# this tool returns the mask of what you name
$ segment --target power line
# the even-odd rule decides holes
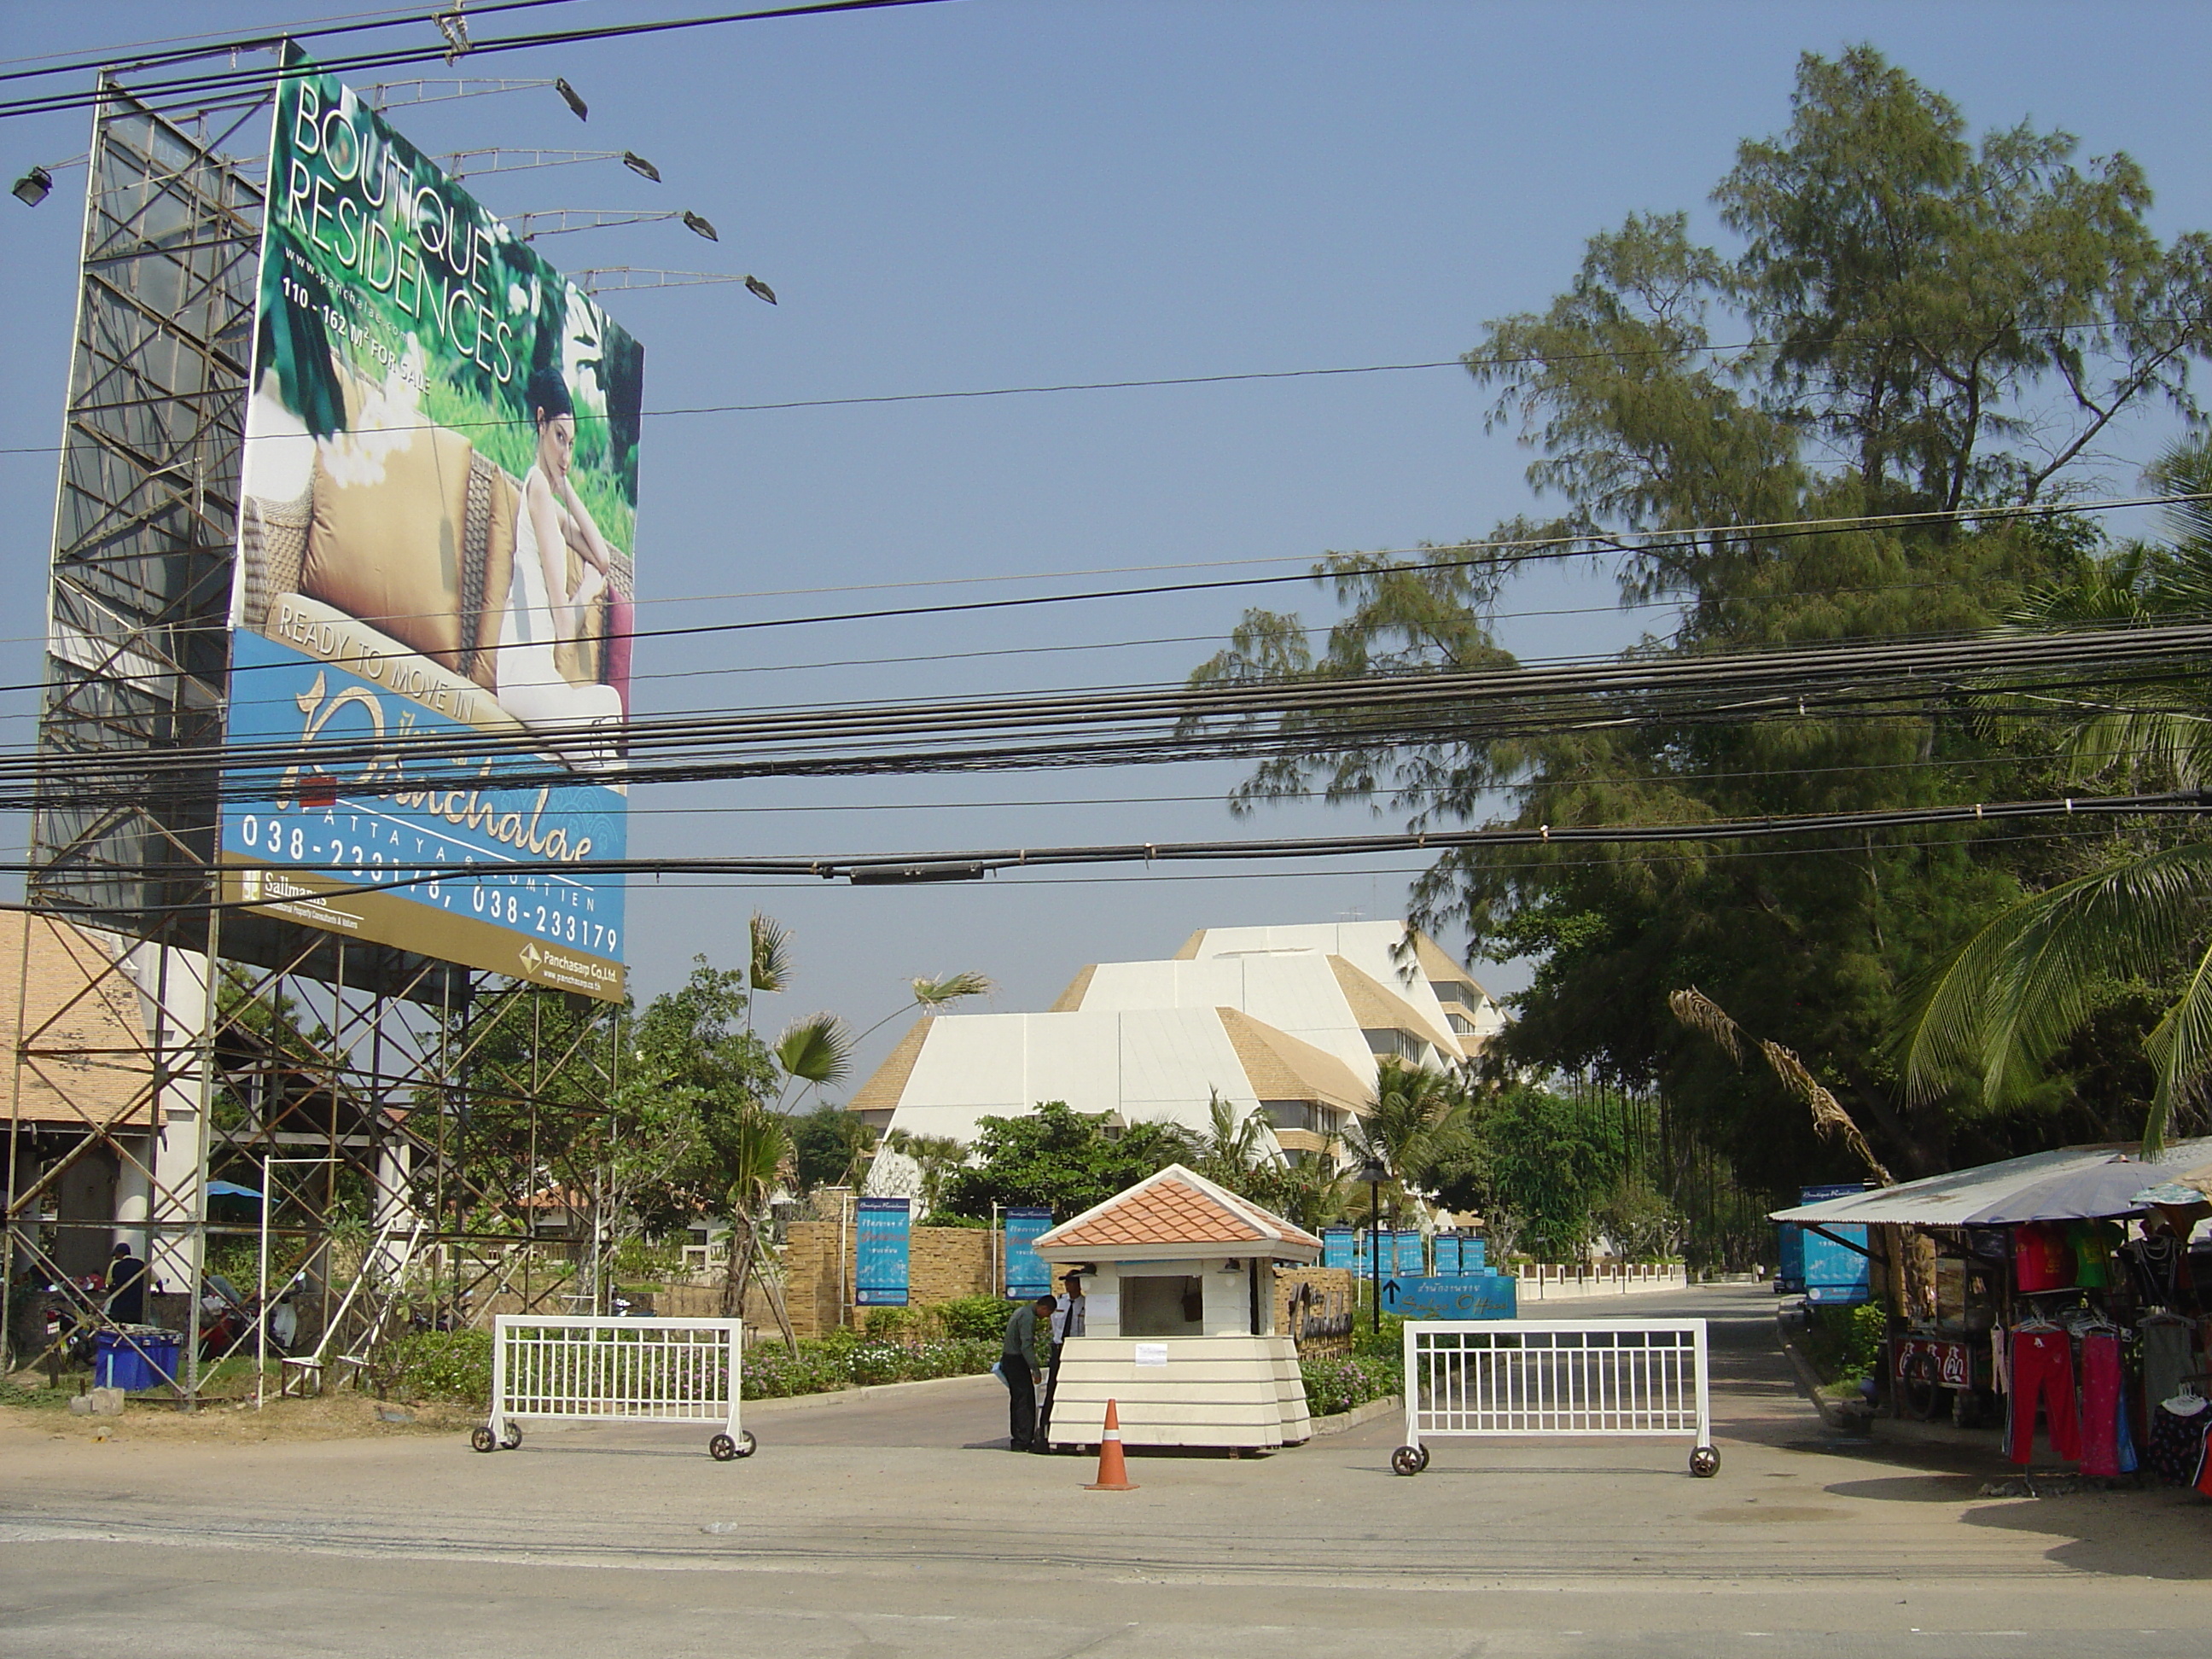
[[[119,54],[131,58],[125,68],[131,73],[165,64],[247,51],[267,49],[283,41],[322,39],[416,25],[428,20],[426,12],[414,11],[349,14],[323,21],[332,26],[299,27],[249,37],[222,39],[210,34],[171,37],[150,42],[122,44],[74,62],[0,72],[0,83],[72,73],[95,72],[115,67]],[[476,0],[465,15],[469,21],[501,13],[577,3],[572,0]],[[179,42],[173,50],[145,54],[144,46],[167,46]],[[20,64],[39,61],[32,58],[4,61]],[[371,18],[377,21],[354,21],[358,18]]]
[[[744,858],[705,857],[603,860],[586,866],[593,876],[713,875],[815,878],[864,886],[975,880],[998,873],[1081,866],[1352,857],[1389,852],[1468,850],[1489,847],[1634,846],[1757,841],[1793,836],[2055,818],[2168,816],[2195,817],[2212,811],[2212,790],[2195,790],[2117,797],[2085,797],[1767,817],[1657,825],[1506,825],[1364,836],[944,850],[910,854]],[[579,866],[540,860],[459,866],[392,860],[383,865],[377,878],[323,890],[319,898],[355,897],[432,884],[577,875]],[[151,908],[191,911],[261,908],[264,899]],[[298,866],[234,860],[226,869],[298,875]],[[205,866],[178,866],[173,874],[185,878],[209,873]]]
[[[619,766],[585,775],[543,758],[547,733],[469,731],[321,742],[231,744],[194,750],[27,753],[0,757],[0,805],[141,798],[149,788],[179,787],[238,800],[268,799],[281,772],[312,765],[334,779],[358,771],[367,793],[705,781],[721,778],[968,771],[1151,763],[1260,755],[1343,753],[1437,741],[1465,747],[1518,737],[1663,724],[1741,723],[1789,716],[1882,718],[1962,693],[2098,687],[2168,678],[2212,656],[2212,624],[2168,625],[1666,658],[1584,660],[1543,669],[1510,668],[1115,691],[665,717],[632,721],[621,736],[629,757]],[[520,769],[494,773],[502,757]]]
[[[1584,533],[1456,544],[1438,552],[1492,555],[1482,559],[1455,557],[1388,566],[1387,574],[1461,570],[1474,567],[1510,568],[1523,563],[1589,556],[1601,551],[1644,555],[1694,548],[1703,540],[1782,541],[1846,532],[1970,520],[2013,521],[2212,500],[2212,493],[2190,493],[2084,502],[1994,507],[1962,512],[1923,511],[1690,528],[1659,532]],[[1342,580],[1360,572],[1303,572],[983,600],[961,601],[613,632],[604,638],[629,640],[715,636],[785,628],[983,612]],[[173,628],[172,635],[229,631],[227,623],[202,629]],[[253,670],[249,665],[231,670],[233,675]],[[261,665],[272,671],[291,665]]]
[[[944,3],[945,0],[811,0],[779,8],[588,28],[558,30],[472,42],[463,58],[467,60],[537,48],[645,36],[738,23]],[[308,75],[337,74],[453,59],[452,46],[443,42],[434,46],[391,49],[317,63],[203,75],[138,85],[130,95],[143,100],[185,97]],[[90,91],[37,94],[0,104],[0,118],[98,106],[112,94],[104,88]],[[267,38],[239,43],[240,51],[267,45]],[[210,55],[224,48],[216,47],[194,55]]]

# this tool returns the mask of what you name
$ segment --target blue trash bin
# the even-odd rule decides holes
[[[118,1388],[131,1393],[151,1389],[174,1379],[181,1338],[172,1332],[121,1333],[104,1331],[95,1334],[94,1377],[95,1386]]]

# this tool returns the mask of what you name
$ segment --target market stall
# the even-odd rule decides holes
[[[2150,1160],[2118,1144],[2067,1148],[1775,1211],[1771,1218],[1840,1243],[1839,1229],[1863,1227],[1870,1293],[1887,1312],[1881,1376],[1891,1411],[1925,1420],[1947,1412],[1962,1427],[2002,1409],[2007,1455],[2022,1464],[2034,1460],[2039,1445],[2089,1475],[2130,1474],[2146,1462],[2182,1484],[2209,1483],[2207,1316],[2212,1310],[2212,1241],[2191,1249],[2199,1223],[2212,1216],[2212,1138],[2179,1143]]]

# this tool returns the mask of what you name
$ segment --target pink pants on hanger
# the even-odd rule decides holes
[[[2081,1472],[2090,1475],[2115,1476],[2131,1472],[2136,1466],[2131,1437],[2124,1419],[2126,1408],[2119,1334],[2108,1331],[2091,1331],[2082,1340],[2082,1431]]]
[[[2007,1446],[2010,1460],[2023,1464],[2032,1462],[2032,1447],[2039,1402],[2046,1414],[2051,1444],[2057,1457],[2072,1462],[2081,1455],[2069,1335],[2060,1328],[2015,1331],[2013,1342]]]

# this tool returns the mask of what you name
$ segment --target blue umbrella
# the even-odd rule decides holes
[[[210,1197],[236,1197],[259,1200],[262,1196],[260,1191],[225,1181],[211,1181],[206,1184],[205,1192]]]

